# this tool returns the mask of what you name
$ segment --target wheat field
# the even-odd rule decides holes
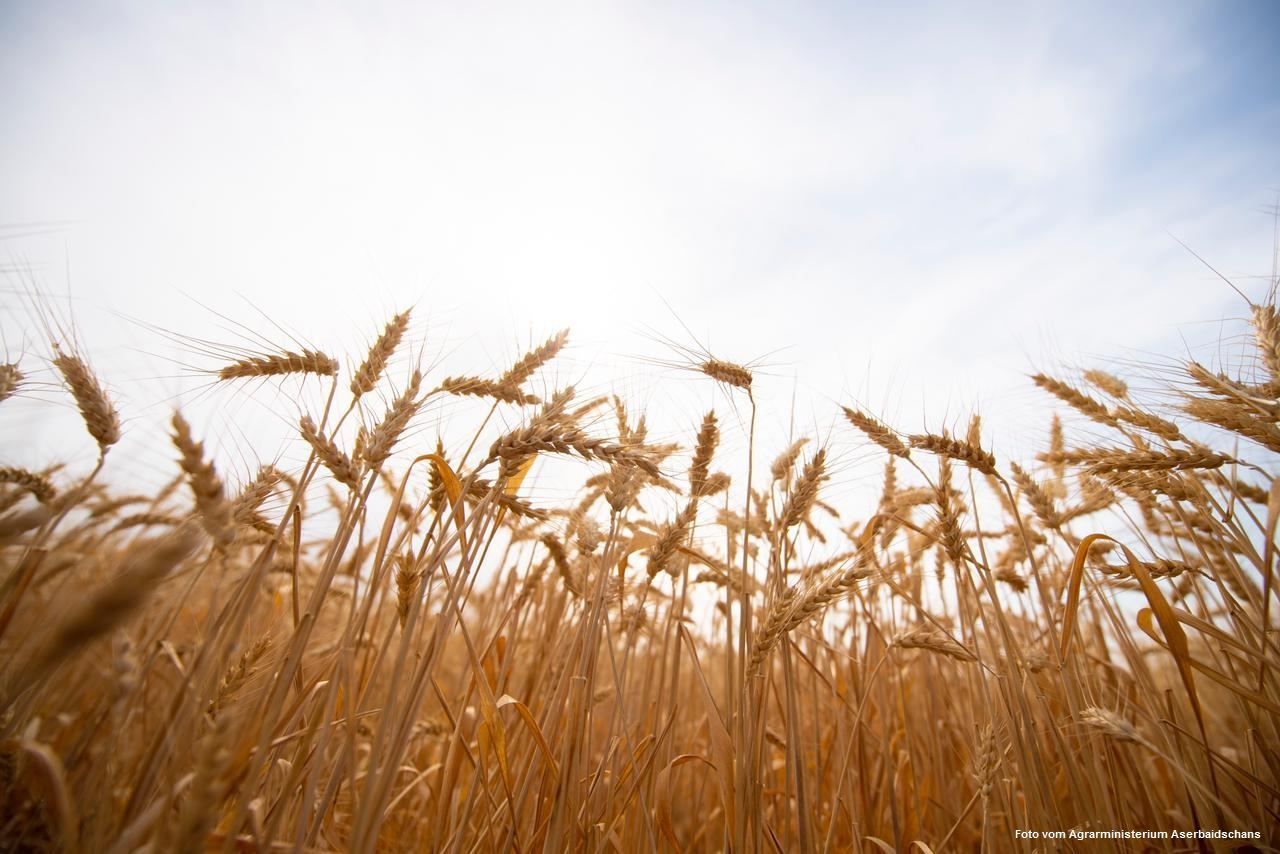
[[[132,423],[82,344],[53,330],[35,351],[0,367],[0,402],[25,395],[41,374],[80,415],[97,467],[0,468],[0,844],[5,851],[167,852],[372,851],[833,851],[1266,850],[1280,843],[1280,658],[1276,643],[1276,530],[1280,515],[1280,317],[1274,288],[1252,309],[1249,357],[1227,366],[1172,359],[1141,391],[1104,370],[1034,375],[1043,416],[1042,454],[1020,461],[991,446],[977,417],[965,429],[905,435],[851,399],[830,414],[841,425],[828,436],[800,435],[787,447],[759,447],[756,420],[775,405],[752,368],[707,354],[669,370],[718,389],[722,408],[688,415],[700,428],[685,437],[655,437],[631,401],[545,382],[570,335],[556,332],[501,372],[451,375],[413,355],[413,312],[394,314],[353,359],[314,350],[243,353],[208,372],[213,392],[267,397],[304,385],[324,401],[290,425],[304,464],[267,464],[239,483],[219,471],[205,423],[171,410],[168,486],[146,491],[100,470]],[[870,459],[883,468],[879,499],[850,501],[831,487],[836,458]],[[527,486],[531,471],[566,457],[578,461],[574,488],[549,496]],[[464,399],[479,414],[436,438],[437,412]]]

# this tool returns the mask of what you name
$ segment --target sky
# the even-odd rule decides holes
[[[355,358],[393,311],[414,304],[423,350],[443,373],[493,373],[559,327],[572,327],[574,343],[560,377],[633,396],[674,436],[690,436],[705,405],[734,403],[658,362],[682,359],[662,339],[756,365],[771,396],[761,429],[833,434],[837,404],[856,404],[906,429],[955,427],[979,410],[996,445],[1026,456],[1042,442],[1046,408],[1026,376],[1045,367],[1123,367],[1223,347],[1246,305],[1182,243],[1259,299],[1272,268],[1280,162],[1280,6],[1273,2],[919,4],[761,3],[4,3],[0,4],[0,252],[4,345],[10,355],[40,352],[28,295],[40,290],[75,319],[81,338],[138,425],[160,421],[175,402],[206,406],[210,434],[248,434],[249,406],[180,374],[203,357],[166,337],[237,335],[223,315],[283,342],[280,329]],[[71,455],[67,438],[18,416],[0,424],[8,454]]]

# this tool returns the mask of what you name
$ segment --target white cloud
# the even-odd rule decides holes
[[[1026,402],[1010,395],[1032,358],[1177,345],[1177,325],[1230,311],[1232,298],[1166,236],[1166,228],[1232,271],[1265,271],[1269,224],[1254,212],[1280,168],[1258,131],[1277,128],[1276,111],[1257,113],[1199,137],[1191,133],[1216,61],[1200,43],[1201,7],[917,6],[904,12],[831,6],[615,5],[477,7],[392,4],[357,12],[338,6],[137,6],[23,14],[3,27],[6,133],[0,141],[0,221],[75,220],[59,237],[16,249],[58,282],[65,247],[78,293],[101,305],[177,328],[199,329],[208,318],[172,292],[176,288],[235,312],[227,291],[238,290],[317,340],[350,334],[353,319],[372,328],[389,308],[418,298],[462,345],[458,358],[505,356],[515,342],[569,323],[611,352],[636,352],[635,328],[646,323],[679,334],[658,295],[732,359],[788,347],[777,370],[829,395],[864,394],[907,419],[954,417],[976,400],[995,411]],[[890,378],[867,387],[866,362]]]

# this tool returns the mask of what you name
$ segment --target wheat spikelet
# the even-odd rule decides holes
[[[599,452],[624,454],[628,451],[620,445],[609,446],[602,440],[592,439],[580,430],[566,410],[574,395],[574,390],[571,386],[556,393],[525,426],[500,436],[491,446],[489,455],[479,468],[499,460],[502,477],[506,478],[519,469],[531,456],[544,452],[564,454],[576,452],[585,459],[596,459]],[[628,444],[624,430],[622,444]]]
[[[47,505],[56,498],[57,491],[47,476],[21,468],[4,466],[0,468],[0,483],[11,484],[28,492],[40,502]]]
[[[882,489],[879,506],[882,511],[891,508],[894,504],[898,490],[897,472],[895,459],[891,455],[886,461],[882,483]]]
[[[895,492],[890,503],[886,509],[896,513],[907,511],[914,507],[930,503],[934,500],[934,490],[926,487],[914,487],[906,489],[902,489]]]
[[[514,495],[510,495],[504,490],[497,489],[493,484],[486,480],[478,478],[471,478],[467,493],[470,497],[480,500],[493,493],[493,501],[501,508],[518,517],[534,521],[546,521],[550,515],[546,510],[531,505]]]
[[[570,330],[564,329],[552,336],[545,342],[524,355],[500,377],[497,384],[508,389],[517,389],[539,368],[557,356],[567,343]]]
[[[253,479],[243,487],[233,503],[233,517],[239,524],[247,524],[255,520],[258,508],[285,478],[283,474],[273,466],[261,466]]]
[[[846,592],[857,581],[871,576],[871,570],[859,569],[855,571],[837,574],[833,579],[820,583],[803,594],[793,590],[781,597],[776,608],[770,610],[758,634],[748,665],[748,672],[757,673],[769,653],[786,634],[821,611]]]
[[[338,481],[352,490],[359,490],[360,471],[348,456],[331,440],[322,434],[309,415],[303,415],[299,423],[301,435],[312,448],[317,457]]]
[[[477,376],[451,376],[444,379],[439,386],[439,390],[455,395],[464,396],[468,395],[475,396],[491,396],[497,388],[497,383]]]
[[[1111,374],[1097,369],[1090,369],[1083,372],[1083,378],[1088,382],[1105,393],[1117,398],[1123,399],[1128,397],[1128,387],[1123,381]]]
[[[140,495],[129,495],[106,499],[95,503],[90,508],[90,518],[95,519],[105,516],[113,515],[123,508],[142,503],[152,503],[152,496]]]
[[[222,676],[216,689],[215,694],[206,707],[206,711],[209,716],[216,719],[220,711],[231,702],[249,679],[254,668],[266,654],[271,644],[270,636],[264,636],[257,641],[239,657],[237,661]]]
[[[1056,413],[1051,417],[1049,436],[1049,445],[1048,454],[1053,455],[1062,453],[1066,449],[1064,432],[1061,418]],[[1065,463],[1058,463],[1050,466],[1055,477],[1046,487],[1055,498],[1062,499],[1067,498],[1067,490],[1065,481],[1066,473]]]
[[[818,491],[822,482],[825,478],[825,449],[819,449],[804,469],[781,514],[781,523],[784,529],[792,527],[807,518],[817,498]]]
[[[1219,476],[1223,485],[1234,492],[1242,498],[1253,503],[1265,506],[1268,502],[1269,496],[1265,489],[1237,478],[1227,478]]]
[[[1230,399],[1243,400],[1255,405],[1266,405],[1270,396],[1270,403],[1274,406],[1274,394],[1268,395],[1268,389],[1257,388],[1232,379],[1221,373],[1214,374],[1198,362],[1190,361],[1185,366],[1187,375],[1204,390],[1216,396]]]
[[[1230,400],[1224,401],[1193,399],[1183,405],[1183,410],[1198,420],[1219,427],[1256,442],[1272,451],[1280,452],[1280,428],[1276,427],[1276,418],[1259,416],[1249,405]]]
[[[909,457],[909,451],[907,447],[890,428],[871,416],[848,407],[843,407],[843,412],[851,424],[861,430],[865,435],[892,455],[905,459]]]
[[[642,607],[637,605],[625,609],[621,615],[619,626],[620,632],[626,636],[631,637],[643,631],[650,631],[652,627],[652,620],[648,612]],[[612,691],[603,688],[596,696],[597,702],[612,696]]]
[[[1234,461],[1232,457],[1199,448],[1184,450],[1180,449],[1127,451],[1122,449],[1104,448],[1089,450],[1079,450],[1037,455],[1044,462],[1080,465],[1093,474],[1100,474],[1110,471],[1209,469],[1215,469]]]
[[[516,598],[517,607],[523,607],[540,586],[546,570],[552,559],[547,557],[531,567],[522,584]]]
[[[553,393],[550,399],[545,402],[538,414],[538,418],[545,422],[566,425],[576,425],[580,418],[579,410],[569,411],[568,406],[575,399],[576,393],[575,387],[571,385]],[[625,444],[640,444],[643,440],[643,418],[641,418],[640,436],[634,441]]]
[[[578,597],[585,596],[585,586],[573,571],[567,554],[562,543],[553,534],[545,534],[540,541],[547,550],[549,555],[566,587],[571,593]]]
[[[432,465],[429,470],[428,489],[428,505],[433,513],[438,514],[444,505],[447,496],[444,487],[444,481],[438,466]],[[438,434],[435,452],[439,458],[448,465],[442,438]],[[487,484],[485,489],[481,496],[488,493],[490,489]]]
[[[712,583],[719,587],[727,587],[738,595],[752,595],[758,591],[760,585],[753,583],[747,586],[743,582],[743,577],[740,570],[717,571],[713,570],[704,570],[696,575],[693,579],[694,584]]]
[[[173,441],[181,456],[181,467],[187,476],[199,515],[206,530],[217,545],[224,548],[235,537],[232,522],[232,510],[224,495],[223,485],[212,463],[205,460],[203,445],[192,437],[190,426],[179,412],[175,412],[172,418]]]
[[[801,567],[797,572],[802,580],[811,579],[834,568],[844,566],[859,554],[855,551],[846,551],[833,556]]]
[[[951,469],[948,456],[941,456],[939,460],[939,478],[932,495],[938,512],[938,522],[940,534],[940,541],[948,557],[959,567],[965,559],[965,544],[957,508],[953,497],[951,485]]]
[[[541,452],[568,453],[574,450],[572,442],[583,437],[577,430],[557,424],[537,420],[500,438],[491,446],[487,463],[500,460],[502,476],[507,477],[519,469],[529,457]]]
[[[613,513],[621,514],[636,503],[640,492],[646,484],[643,473],[633,467],[614,463],[610,468],[606,482],[602,491],[606,501]]]
[[[51,520],[54,515],[53,508],[49,505],[42,504],[31,509],[10,514],[0,518],[0,540],[10,539],[33,529],[38,528]]]
[[[1238,601],[1246,602],[1256,599],[1259,594],[1257,587],[1243,572],[1237,559],[1225,549],[1211,541],[1207,541],[1201,538],[1201,542],[1207,542],[1206,551],[1207,563],[1212,577],[1222,582]],[[1194,578],[1193,574],[1186,574],[1184,578]],[[1177,536],[1179,532],[1172,532],[1172,535]]]
[[[1080,719],[1082,723],[1118,741],[1136,743],[1145,743],[1135,727],[1118,714],[1112,711],[1098,707],[1090,707],[1083,710],[1080,714]]]
[[[610,402],[610,397],[606,395],[600,395],[578,405],[568,416],[573,423],[577,423],[596,410],[606,405]]]
[[[1063,523],[1057,509],[1052,496],[1029,474],[1014,462],[1011,467],[1015,481],[1036,515],[1045,526],[1051,528],[1057,528]]]
[[[374,429],[360,455],[375,470],[385,462],[421,404],[417,398],[422,378],[421,372],[415,370],[406,388],[392,403],[386,411],[382,420]]]
[[[603,535],[598,524],[591,518],[581,518],[577,524],[576,544],[579,554],[586,556],[593,554],[600,546],[603,540]]]
[[[1037,374],[1032,377],[1035,384],[1074,408],[1092,420],[1111,426],[1115,426],[1116,420],[1101,403],[1068,384],[1043,374]]]
[[[690,494],[695,499],[707,496],[709,469],[720,439],[720,432],[714,411],[709,411],[704,418],[698,434],[689,472]]]
[[[386,325],[383,331],[371,347],[365,359],[351,380],[350,389],[356,399],[373,390],[384,371],[388,362],[400,344],[408,325],[411,310],[407,310],[394,316]]]
[[[117,411],[100,383],[84,361],[76,355],[63,353],[55,344],[53,364],[62,376],[76,403],[87,430],[97,443],[102,454],[120,439],[120,424]]]
[[[696,504],[690,501],[671,523],[664,526],[650,550],[647,565],[647,572],[650,579],[654,578],[658,573],[665,570],[674,577],[677,575],[677,566],[672,562],[678,548],[687,538],[696,516]]]
[[[642,442],[647,429],[643,414],[634,428],[631,427],[625,402],[621,397],[614,395],[611,399],[613,405],[617,434],[620,442],[626,444],[632,442]]]
[[[490,397],[503,402],[534,405],[541,401],[538,397],[524,392],[518,388],[478,377],[470,376],[447,377],[440,385],[439,390],[458,396]]]
[[[495,384],[486,396],[491,397],[498,401],[508,403],[523,405],[535,405],[541,403],[542,399],[536,395],[530,394],[515,386]]]
[[[698,368],[701,372],[714,379],[727,385],[745,390],[750,392],[753,378],[751,372],[746,368],[738,364],[716,359],[709,359],[699,364]]]
[[[775,604],[768,613],[753,641],[752,653],[748,663],[748,674],[755,674],[759,672],[768,655],[783,636],[806,619],[808,613],[816,613],[817,609],[799,609],[795,606],[799,596],[798,590],[789,589]]]
[[[905,649],[925,649],[963,662],[973,662],[977,660],[976,656],[966,648],[935,627],[927,626],[919,626],[900,634],[893,639],[892,646]]]
[[[1280,382],[1280,314],[1274,305],[1253,305],[1252,310],[1252,319],[1256,342],[1261,360],[1271,378],[1272,384]]]
[[[1116,497],[1103,481],[1091,474],[1082,474],[1080,478],[1080,490],[1083,500],[1080,506],[1088,512],[1094,512],[1110,506],[1116,502]]]
[[[966,432],[965,443],[973,447],[981,447],[981,416],[976,413],[972,415]]]
[[[1117,406],[1111,413],[1119,420],[1137,427],[1168,441],[1184,441],[1185,439],[1176,424],[1167,420],[1135,408],[1124,406]]]
[[[16,363],[2,363],[0,367],[0,403],[16,393],[24,378]]]
[[[994,576],[997,581],[1007,584],[1017,592],[1020,593],[1026,592],[1029,586],[1026,578],[1019,574],[1011,568],[999,568],[994,572]]]
[[[495,461],[501,461],[501,477],[508,478],[533,455],[544,452],[562,454],[575,453],[587,460],[602,460],[634,467],[654,478],[660,477],[660,472],[644,450],[611,443],[588,436],[576,428],[539,419],[496,440],[483,466]]]
[[[1195,481],[1174,471],[1106,471],[1100,475],[1108,484],[1132,496],[1135,494],[1135,490],[1164,495],[1179,501],[1196,501],[1203,493],[1195,487]]]
[[[768,612],[754,641],[747,668],[749,674],[758,674],[769,653],[786,634],[818,613],[847,592],[859,581],[871,576],[873,571],[865,566],[866,556],[860,555],[842,570],[834,573],[802,592],[794,588],[788,590],[773,605]]]
[[[731,482],[730,476],[724,472],[716,472],[709,477],[699,497],[704,498],[709,498],[727,490]]]
[[[999,747],[993,726],[989,724],[983,728],[979,738],[979,748],[974,755],[973,764],[973,777],[977,785],[979,793],[984,801],[990,797],[1001,759]]]
[[[773,481],[785,484],[789,483],[792,475],[794,466],[803,448],[810,440],[806,437],[792,442],[773,462],[771,466],[771,473]]]
[[[111,529],[111,534],[137,527],[173,527],[183,524],[187,519],[162,513],[144,512],[129,515],[121,518]]]
[[[396,566],[395,581],[397,593],[397,615],[400,627],[404,629],[413,602],[419,591],[423,574],[421,570],[417,569],[414,557],[410,554],[403,554],[396,557]]]
[[[977,446],[948,437],[931,434],[917,434],[909,437],[911,447],[924,450],[968,464],[971,468],[988,475],[996,475],[996,461],[993,455]]]
[[[219,381],[248,378],[261,378],[294,374],[314,374],[320,376],[336,376],[338,368],[336,360],[320,352],[304,349],[300,352],[286,351],[276,354],[253,356],[236,361],[219,369],[217,375]]]
[[[1160,559],[1153,561],[1139,561],[1139,565],[1153,578],[1173,578],[1188,572],[1197,571],[1186,562],[1166,559]],[[1136,575],[1127,563],[1115,565],[1101,563],[1093,565],[1098,571],[1117,578],[1132,578]]]

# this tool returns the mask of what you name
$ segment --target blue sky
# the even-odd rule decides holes
[[[65,222],[54,234],[0,244],[0,251],[30,267],[41,287],[72,292],[84,336],[129,380],[174,373],[129,317],[184,331],[207,332],[210,307],[252,320],[240,295],[323,346],[357,348],[394,308],[416,301],[450,373],[496,369],[529,342],[567,324],[575,328],[574,371],[617,377],[682,430],[706,400],[635,358],[654,349],[643,329],[684,336],[671,310],[722,357],[744,361],[767,353],[779,405],[772,426],[785,430],[793,387],[804,424],[826,430],[834,402],[857,402],[909,429],[951,425],[977,406],[1009,446],[1031,450],[1042,411],[1025,373],[1059,361],[1086,366],[1215,343],[1222,331],[1207,321],[1244,316],[1239,299],[1176,244],[1171,234],[1259,293],[1272,261],[1272,208],[1280,188],[1280,70],[1275,49],[1280,7],[1271,2],[1100,4],[361,4],[5,4],[0,7],[0,223]],[[180,389],[162,383],[138,408],[167,406]],[[9,315],[5,343],[21,340],[22,312]]]

